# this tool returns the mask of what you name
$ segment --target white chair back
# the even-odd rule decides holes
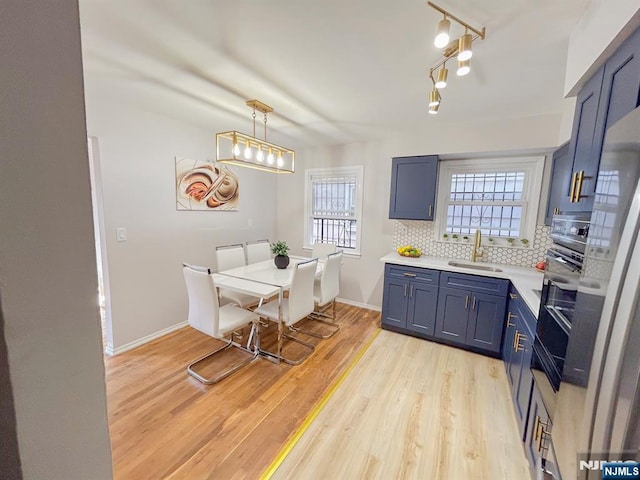
[[[219,272],[246,265],[244,250],[242,244],[235,244],[237,245],[222,246],[216,247],[216,260],[218,272]]]
[[[323,260],[327,258],[329,254],[336,252],[336,245],[332,243],[317,243],[313,245],[311,257],[316,258]]]
[[[320,281],[320,298],[319,305],[324,305],[338,296],[339,292],[340,274],[343,252],[341,251],[329,255],[325,264]]]
[[[271,259],[271,248],[269,240],[262,240],[254,242],[247,242],[246,247],[247,264],[251,264]]]
[[[292,325],[301,320],[314,311],[314,302],[313,289],[317,266],[317,259],[314,259],[297,264],[293,273],[291,285],[288,298],[289,312],[286,325]]]
[[[188,265],[183,265],[183,273],[187,289],[189,302],[188,323],[194,328],[204,333],[217,338],[221,338],[219,327],[219,304],[213,279],[207,268]]]

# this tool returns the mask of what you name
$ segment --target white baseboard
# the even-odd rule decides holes
[[[159,331],[124,345],[115,349],[108,344],[105,350],[105,353],[111,356],[117,355],[133,349],[137,347],[150,342],[154,340],[186,326],[189,322],[185,321],[172,326],[171,326]]]
[[[346,299],[337,297],[336,301],[341,303],[367,309],[379,312],[381,312],[381,307],[375,305],[367,304]]]

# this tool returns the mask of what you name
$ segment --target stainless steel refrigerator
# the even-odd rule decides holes
[[[640,460],[640,184],[640,106],[607,130],[602,154],[583,268],[576,297],[574,319],[571,329],[560,387],[555,398],[556,404],[552,406],[551,457],[555,454],[558,470],[564,480],[602,478],[600,462],[608,460]]]

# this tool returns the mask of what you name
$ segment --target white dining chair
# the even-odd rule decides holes
[[[247,264],[257,263],[262,261],[271,259],[271,248],[269,240],[258,240],[260,241],[248,242],[246,244],[246,250]]]
[[[294,269],[288,298],[283,298],[281,307],[282,317],[282,324],[278,325],[279,329],[277,353],[262,350],[261,352],[292,365],[299,365],[314,351],[315,345],[303,341],[293,336],[282,333],[284,327],[290,328],[313,312],[314,308],[313,287],[317,266],[317,258],[296,264]],[[308,349],[308,353],[298,360],[289,359],[282,356],[283,341],[285,338],[303,345]],[[270,301],[258,307],[254,312],[262,318],[267,319],[273,322],[280,323],[278,301]]]
[[[314,298],[315,310],[307,317],[330,327],[327,333],[321,333],[310,330],[297,327],[291,327],[296,331],[312,336],[325,339],[329,338],[336,334],[340,329],[340,325],[336,324],[336,299],[339,294],[340,275],[343,252],[339,251],[328,256],[323,268],[321,276],[314,284]],[[330,306],[333,314],[329,315],[326,312]]]
[[[235,245],[221,246],[216,247],[216,257],[217,271],[221,272],[246,265],[244,249],[243,244],[233,244]],[[232,291],[225,289],[220,289],[220,304],[234,303],[243,308],[256,307],[261,299],[247,294]]]
[[[234,340],[234,332],[250,325],[251,329],[250,339],[257,329],[258,315],[252,312],[231,304],[220,307],[213,277],[209,269],[191,265],[183,264],[183,273],[187,289],[189,306],[188,317],[188,322],[190,326],[216,339],[227,341],[224,345],[189,364],[187,370],[189,374],[201,382],[208,385],[216,383],[232,374],[253,361],[259,353],[257,348],[250,349],[248,344],[245,348]],[[236,348],[243,352],[243,359],[230,366],[214,377],[206,378],[199,374],[194,368],[198,364],[230,348]]]
[[[329,254],[336,252],[336,245],[332,243],[325,243],[319,242],[314,244],[313,243],[311,258],[317,258],[321,261],[325,260]]]

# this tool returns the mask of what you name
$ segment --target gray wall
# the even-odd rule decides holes
[[[106,393],[96,290],[97,286],[83,93],[78,4],[71,0],[0,0],[0,62],[2,73],[0,100],[0,292],[3,304],[3,334],[6,341],[8,362],[0,361],[3,393],[5,389],[7,364],[12,387],[16,422],[13,444],[17,438],[24,479],[106,479],[112,477],[106,406]]]

